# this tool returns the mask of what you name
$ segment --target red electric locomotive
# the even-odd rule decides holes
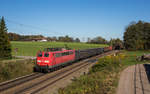
[[[42,71],[47,72],[48,72],[54,69],[59,66],[67,64],[73,62],[75,59],[75,50],[68,50],[61,48],[45,48],[47,49],[43,49],[45,50],[41,52],[41,51],[37,53],[36,66],[34,68],[35,73],[37,71],[44,72]]]

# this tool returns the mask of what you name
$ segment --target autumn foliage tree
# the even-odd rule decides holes
[[[12,57],[11,52],[11,46],[7,33],[7,28],[5,24],[4,17],[2,17],[2,19],[0,21],[0,58],[11,58]]]

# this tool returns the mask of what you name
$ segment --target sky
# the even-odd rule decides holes
[[[150,0],[0,0],[0,17],[4,16],[8,30],[8,32],[12,32],[24,35],[32,35],[32,34],[36,35],[41,34],[45,36],[51,36],[49,37],[56,36],[63,36],[68,35],[74,38],[79,37],[82,41],[86,41],[88,37],[93,38],[99,36],[100,36],[108,40],[112,38],[118,38],[123,39],[123,33],[125,32],[125,28],[132,22],[134,21],[136,22],[140,20],[147,22],[150,22]]]

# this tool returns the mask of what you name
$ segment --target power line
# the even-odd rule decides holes
[[[31,25],[26,24],[22,24],[22,23],[10,20],[5,18],[5,20],[9,23],[16,24],[16,25],[24,27],[29,28],[40,31],[42,31],[42,32],[40,32],[38,33],[44,35],[46,34],[42,34],[43,31],[47,31],[51,31],[50,32],[46,32],[47,34],[45,35],[51,34],[53,34],[51,33],[56,34],[60,36],[64,35],[64,33],[60,32],[53,31],[43,28]],[[75,38],[75,34],[76,36],[78,35],[73,32],[70,33],[74,33],[73,34]],[[66,35],[68,35],[67,33]],[[13,29],[13,31],[14,31],[14,30]],[[15,29],[15,31],[16,31],[16,30]],[[17,31],[18,31],[18,30],[17,29]],[[56,36],[57,35],[55,35],[55,36]]]
[[[5,18],[5,20],[9,23],[15,24],[21,26],[28,28],[37,29],[35,30],[41,31],[41,29],[43,33],[43,29],[45,31],[49,31],[51,32],[47,32],[45,33],[49,33],[54,32],[52,33],[61,35],[63,34],[61,32],[51,31],[47,29],[38,27],[36,26],[29,25],[27,24],[23,24],[15,21],[9,20]]]

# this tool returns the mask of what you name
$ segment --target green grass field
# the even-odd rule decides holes
[[[109,46],[104,44],[99,45],[101,44],[94,44],[78,43],[73,43],[57,42],[21,42],[13,41],[11,42],[12,46],[12,53],[13,55],[22,56],[36,56],[36,54],[39,50],[43,50],[43,48],[58,47],[64,47],[65,45],[65,44],[69,47],[73,49],[82,49],[95,48]],[[16,54],[14,50],[16,48],[17,48],[18,48],[18,52]]]
[[[122,61],[126,67],[127,66],[133,65],[136,64],[145,63],[148,61],[141,61],[143,62],[139,61],[136,60],[137,56],[141,56],[141,55],[150,53],[150,50],[145,50],[143,51],[123,51],[123,53],[127,56],[125,60]]]

